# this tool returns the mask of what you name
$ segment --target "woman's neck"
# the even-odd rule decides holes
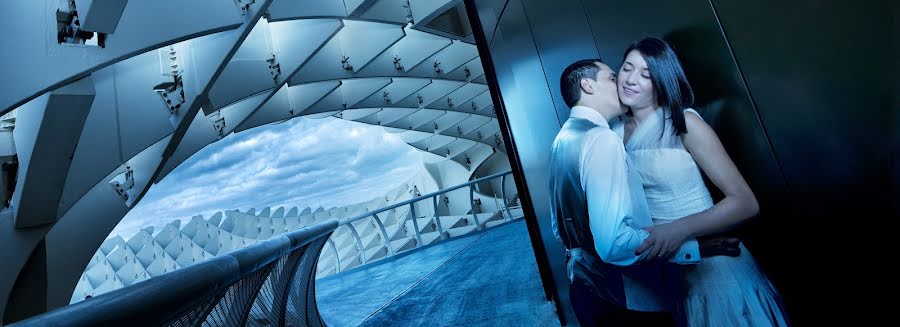
[[[660,108],[655,105],[643,108],[636,108],[632,107],[632,112],[635,122],[639,125],[646,121],[650,117]]]

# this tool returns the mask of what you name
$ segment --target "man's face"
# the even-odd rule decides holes
[[[593,94],[589,94],[588,96],[592,97],[596,104],[605,108],[614,109],[614,113],[619,114],[623,113],[624,109],[619,100],[618,87],[616,81],[616,73],[605,64],[598,62],[596,64],[600,69],[595,79],[585,79],[589,84],[593,90]]]

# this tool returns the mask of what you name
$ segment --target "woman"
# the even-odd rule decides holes
[[[664,258],[671,256],[685,239],[723,232],[756,215],[759,208],[754,195],[724,149],[715,133],[690,106],[693,101],[693,93],[681,66],[672,49],[661,39],[647,38],[628,47],[618,78],[619,99],[630,111],[611,127],[622,137],[634,168],[640,172],[652,217],[656,226],[650,228],[651,235],[639,251],[650,251],[646,256]],[[787,325],[781,299],[774,287],[758,268],[750,252],[741,244],[741,254],[735,257],[719,256],[704,258],[699,265],[685,267],[684,275],[685,297],[678,311],[690,326],[776,326]],[[714,204],[701,175],[701,169],[725,195],[724,199]]]

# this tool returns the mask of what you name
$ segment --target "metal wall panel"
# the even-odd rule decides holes
[[[835,264],[835,258],[853,258],[853,262],[880,262],[875,249],[891,247],[875,234],[897,221],[890,218],[890,203],[898,199],[890,193],[890,152],[887,139],[893,96],[896,92],[888,66],[898,60],[890,41],[892,23],[890,1],[867,1],[865,5],[842,1],[757,1],[753,2],[713,1],[769,137],[794,201],[799,209],[799,216],[784,219],[798,222],[791,231],[802,244],[815,245],[816,250],[785,263],[777,273],[786,275],[790,286],[785,297],[791,309],[796,309],[798,323],[845,318],[858,322],[872,315],[848,315],[859,302],[834,300],[856,298],[885,287],[874,283],[878,272],[853,264]],[[873,233],[857,233],[847,230],[851,225],[879,227]],[[874,311],[878,304],[865,304],[864,309]],[[822,312],[836,313],[825,317]]]

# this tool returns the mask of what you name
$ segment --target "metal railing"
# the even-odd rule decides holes
[[[378,214],[405,206],[410,208],[407,219],[412,217],[417,245],[423,243],[413,204],[431,199],[434,210],[433,218],[441,238],[435,242],[446,239],[440,220],[438,197],[449,192],[468,187],[471,213],[477,230],[485,228],[476,214],[475,184],[500,178],[504,217],[506,221],[512,220],[505,184],[509,171],[488,176],[372,211],[342,221],[332,220],[301,228],[196,264],[18,322],[9,326],[117,326],[121,325],[164,326],[324,326],[315,302],[315,280],[318,261],[326,242],[335,255],[337,270],[341,269],[337,247],[330,237],[339,226],[347,226],[355,239],[361,258],[365,263],[365,256],[360,235],[352,223],[371,216],[378,225],[383,240],[392,257],[395,253],[383,222]]]
[[[469,205],[471,217],[476,231],[484,230],[486,222],[479,221],[475,196],[477,184],[500,178],[500,196],[502,200],[502,210],[498,213],[506,222],[514,219],[511,211],[509,198],[507,193],[506,182],[507,176],[511,175],[511,170],[475,179],[468,182],[430,193],[355,216],[340,221],[340,227],[346,226],[355,242],[359,263],[363,265],[367,264],[366,250],[359,231],[353,223],[370,217],[377,227],[377,231],[380,235],[382,244],[387,250],[387,255],[379,259],[391,257],[398,253],[393,244],[384,220],[379,215],[385,212],[408,206],[408,211],[405,219],[396,223],[402,225],[411,219],[413,227],[416,247],[424,245],[419,219],[424,218],[432,218],[428,221],[434,224],[435,231],[438,232],[439,238],[431,243],[443,241],[450,238],[442,224],[439,206],[439,196],[467,187],[469,188]],[[430,217],[425,216],[421,217],[416,214],[416,203],[430,200],[434,215]],[[335,259],[335,273],[341,273],[341,260],[338,248],[333,240],[329,238],[328,243]]]
[[[209,260],[43,314],[10,326],[247,326],[323,326],[315,300],[315,274],[318,257],[324,245],[338,225],[338,220],[331,220],[289,232]]]

